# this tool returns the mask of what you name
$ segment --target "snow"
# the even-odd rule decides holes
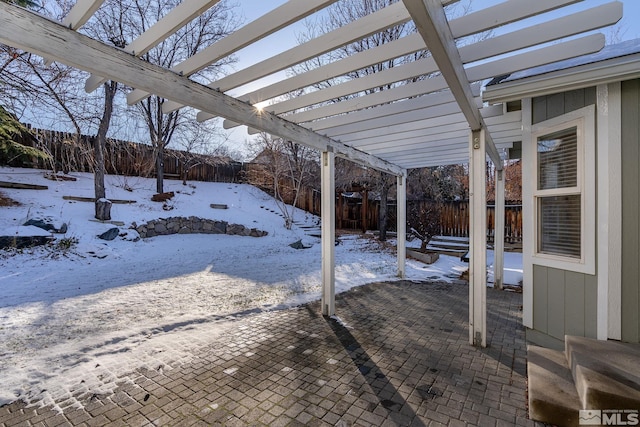
[[[22,226],[29,219],[44,219],[58,227],[68,224],[66,235],[54,234],[56,241],[49,246],[30,249],[0,251],[0,405],[19,399],[44,406],[65,400],[81,406],[73,397],[82,392],[101,394],[114,390],[118,378],[141,367],[171,369],[172,365],[190,360],[191,351],[234,325],[234,319],[290,307],[320,299],[321,273],[321,240],[304,232],[320,222],[317,217],[297,210],[293,230],[286,230],[275,201],[262,191],[244,184],[190,182],[186,187],[178,181],[165,181],[165,192],[174,191],[175,197],[164,204],[150,201],[155,191],[155,179],[117,176],[106,176],[107,197],[114,202],[111,208],[112,224],[95,221],[93,203],[65,200],[63,196],[93,197],[93,175],[73,172],[78,181],[48,181],[41,170],[0,168],[0,181],[47,185],[49,190],[0,189],[0,193],[22,204],[18,206],[0,207],[1,235],[51,235],[34,226]],[[395,280],[397,267],[395,251],[365,235],[342,235],[336,250],[336,292],[373,282]],[[226,221],[269,232],[262,238],[201,234],[160,236],[142,240],[129,226],[172,216],[191,216]],[[455,280],[468,266],[455,257],[442,256],[431,266],[408,259],[406,269],[408,281]],[[506,283],[516,284],[522,279],[521,254],[505,254]],[[108,242],[96,237],[120,222],[120,237]],[[295,250],[288,245],[300,239],[308,249]],[[211,203],[228,205],[228,209],[211,209]],[[136,200],[123,205],[117,200]]]

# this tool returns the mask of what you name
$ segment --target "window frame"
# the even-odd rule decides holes
[[[534,182],[532,195],[533,201],[533,249],[532,256],[534,264],[592,275],[596,273],[596,161],[595,155],[596,147],[595,105],[591,105],[536,124],[531,126],[531,138],[533,157]],[[567,195],[580,195],[580,258],[566,255],[545,253],[539,252],[541,231],[539,202],[540,198]],[[576,186],[570,187],[548,189],[538,190],[539,176],[538,151],[538,138],[567,129],[576,127],[577,139],[577,179]]]

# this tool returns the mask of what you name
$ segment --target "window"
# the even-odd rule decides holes
[[[595,142],[594,107],[592,106],[535,125],[532,130],[533,144],[535,144],[535,153],[534,220],[535,233],[534,256],[536,263],[563,269],[595,274]]]

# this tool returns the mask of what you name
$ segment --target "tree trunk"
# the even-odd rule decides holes
[[[106,198],[106,194],[104,178],[105,172],[105,164],[104,153],[106,145],[106,136],[109,128],[113,110],[113,102],[117,89],[117,82],[111,81],[104,84],[105,97],[103,114],[99,125],[98,132],[94,141],[94,187],[96,200],[98,200]],[[110,213],[103,209],[99,209],[96,203],[96,218],[100,220],[110,220]]]
[[[163,185],[164,165],[163,157],[164,159],[164,145],[161,143],[159,143],[158,146],[156,158],[156,165],[157,187],[157,193],[164,193]]]
[[[387,225],[388,205],[388,201],[389,185],[383,185],[381,189],[380,198],[379,221],[379,241],[386,241],[387,237]]]
[[[106,199],[102,198],[95,201],[95,217],[100,220],[105,221],[111,220],[110,211],[112,204],[112,202]]]

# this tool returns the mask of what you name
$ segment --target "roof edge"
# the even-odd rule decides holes
[[[493,84],[485,87],[482,96],[484,101],[492,104],[517,100],[529,97],[540,96],[620,81],[640,78],[640,51],[632,54],[615,57],[600,61],[588,63],[572,67],[498,83],[494,79]]]

